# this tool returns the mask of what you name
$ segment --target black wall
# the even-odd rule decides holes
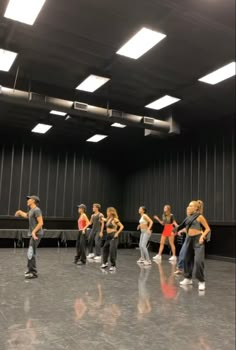
[[[124,187],[123,207],[125,220],[130,221],[137,221],[137,210],[140,205],[145,205],[152,216],[155,213],[161,214],[163,209],[163,205],[169,203],[172,205],[172,211],[180,222],[183,218],[187,204],[193,199],[202,199],[205,204],[205,214],[210,223],[227,223],[232,224],[235,220],[235,153],[234,130],[232,129],[225,132],[217,131],[210,129],[205,135],[199,131],[194,134],[182,138],[181,136],[172,141],[163,140],[163,142],[157,144],[153,141],[150,147],[138,153],[134,162],[126,179]]]
[[[6,216],[13,215],[17,208],[26,208],[25,194],[38,194],[41,199],[41,207],[45,216],[50,217],[76,217],[76,204],[85,203],[90,207],[94,201],[102,204],[104,208],[111,205],[117,206],[119,210],[121,205],[120,184],[120,180],[116,172],[112,172],[111,168],[107,162],[96,154],[90,154],[83,150],[79,151],[58,149],[51,146],[28,145],[24,144],[18,145],[0,145],[0,216]]]

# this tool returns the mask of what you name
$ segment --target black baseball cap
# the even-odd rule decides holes
[[[30,195],[25,198],[29,199],[33,199],[36,203],[38,203],[40,202],[40,198],[38,196],[34,195]]]
[[[85,204],[81,204],[76,206],[79,208],[85,209],[83,210],[86,211],[87,209],[86,205]]]

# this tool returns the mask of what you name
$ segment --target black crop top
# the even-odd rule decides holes
[[[114,219],[109,219],[106,224],[106,227],[111,229],[115,229],[117,227],[117,223],[113,223],[114,221]]]

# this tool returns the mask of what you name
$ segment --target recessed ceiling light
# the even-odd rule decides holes
[[[54,110],[52,110],[51,109],[50,114],[62,116],[66,116],[67,113]]]
[[[161,98],[145,106],[147,108],[158,110],[162,109],[166,107],[179,101],[181,100],[178,98],[173,97],[168,95],[166,95]]]
[[[88,142],[95,142],[95,143],[100,141],[106,138],[107,136],[108,135],[103,135],[97,134],[86,140]]]
[[[4,17],[17,21],[31,25],[33,25],[46,0],[10,0],[7,7]]]
[[[8,72],[10,69],[13,63],[14,62],[17,55],[17,53],[2,49],[0,49],[0,70],[3,71]]]
[[[93,92],[95,91],[103,85],[107,83],[110,79],[108,78],[95,75],[90,75],[90,76],[86,78],[83,82],[76,87],[77,90],[80,90],[88,92]]]
[[[137,59],[140,57],[152,48],[158,43],[166,37],[166,35],[146,28],[142,28],[139,32],[134,35],[128,42],[117,51],[117,54],[121,55],[135,59]]]
[[[217,70],[197,80],[213,85],[214,85],[231,77],[235,75],[236,73],[236,62],[230,62],[232,63],[228,64]]]
[[[36,133],[45,134],[48,130],[52,128],[52,125],[42,124],[40,123],[36,125],[32,130],[32,132]]]
[[[126,126],[126,125],[119,123],[114,123],[110,126],[118,128],[125,128]]]

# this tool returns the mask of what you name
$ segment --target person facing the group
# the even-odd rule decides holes
[[[85,265],[86,263],[86,228],[89,224],[89,220],[86,214],[86,205],[82,204],[81,204],[77,206],[78,208],[78,212],[79,216],[78,221],[78,234],[76,242],[76,255],[74,261],[75,264],[80,265]]]
[[[30,239],[28,251],[27,255],[28,261],[27,266],[27,270],[25,273],[25,278],[30,279],[37,278],[38,274],[36,264],[36,250],[43,236],[43,218],[41,209],[38,206],[40,202],[39,196],[34,195],[30,195],[32,196],[27,196],[27,205],[30,211],[26,212],[20,210],[16,211],[15,216],[24,218],[29,220],[29,233]]]
[[[138,227],[136,229],[141,230],[141,234],[140,238],[139,245],[141,256],[139,260],[136,262],[139,264],[143,264],[147,266],[151,266],[151,261],[149,255],[149,253],[147,247],[148,242],[151,236],[151,230],[153,225],[153,221],[151,219],[147,214],[147,210],[145,206],[141,206],[139,209],[140,218]]]
[[[169,259],[169,261],[174,261],[175,263],[176,259],[177,261],[175,244],[174,242],[175,236],[173,232],[173,227],[177,227],[178,225],[175,219],[173,214],[171,212],[171,207],[170,205],[166,205],[165,204],[163,212],[162,219],[161,221],[157,215],[153,216],[163,227],[164,225],[164,229],[162,233],[160,244],[159,251],[157,255],[153,257],[153,260],[160,261],[162,260],[162,254],[166,240],[166,238],[168,238],[172,253],[172,255]]]
[[[109,270],[112,272],[116,271],[117,250],[118,244],[118,240],[119,234],[123,231],[124,227],[122,223],[120,222],[117,211],[114,207],[110,207],[108,208],[107,209],[107,217],[102,219],[106,224],[106,230],[105,243],[103,247],[103,263],[101,266],[102,269],[106,269],[108,266],[108,260],[110,254],[110,258],[111,266]]]
[[[89,226],[92,225],[88,238],[88,254],[87,258],[89,259],[93,259],[96,261],[101,261],[101,239],[104,228],[104,221],[101,219],[105,216],[100,212],[102,206],[98,203],[94,203],[93,206],[93,213],[90,220],[89,225]],[[94,240],[95,242],[95,255],[93,252]]]
[[[205,241],[207,238],[207,236],[210,232],[210,228],[206,219],[201,213],[202,208],[202,204],[198,201],[193,201],[189,202],[188,210],[189,216],[185,219],[183,223],[177,227],[176,231],[178,232],[184,228],[186,228],[187,234],[185,251],[184,266],[184,280],[180,282],[180,286],[192,285],[193,281],[192,280],[193,270],[195,270],[195,275],[199,282],[198,286],[200,291],[206,290],[205,289],[204,258],[205,258]]]

